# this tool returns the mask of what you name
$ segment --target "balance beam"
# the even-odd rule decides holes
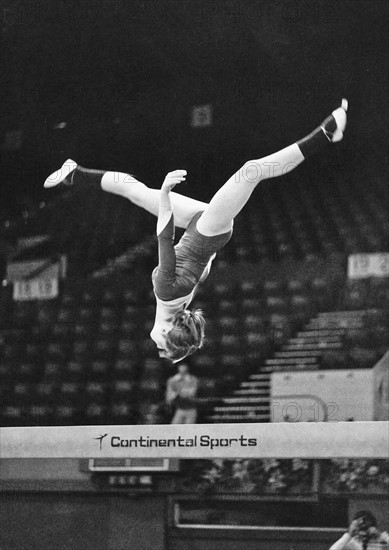
[[[182,459],[205,458],[309,458],[313,459],[336,458],[389,458],[389,422],[377,421],[376,422],[282,423],[199,424],[193,425],[125,425],[53,427],[30,427],[0,428],[0,455],[1,459],[18,458],[177,458]]]

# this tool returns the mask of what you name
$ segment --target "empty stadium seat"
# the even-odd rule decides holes
[[[57,390],[57,385],[51,381],[52,382],[41,382],[35,385],[33,396],[34,395],[39,403],[51,402],[55,399]]]
[[[94,402],[99,403],[105,401],[107,386],[104,382],[94,381],[87,381],[85,387],[85,393],[88,399],[90,398],[94,400]]]
[[[133,391],[135,387],[134,383],[126,379],[116,379],[112,384],[112,391],[116,394],[129,394]]]
[[[68,323],[55,323],[52,327],[51,334],[52,338],[54,338],[59,341],[65,341],[69,340],[72,335],[73,331],[73,327],[72,324]]]
[[[74,312],[73,308],[65,307],[61,307],[58,312],[57,320],[62,323],[70,323],[74,321]]]
[[[219,302],[218,305],[219,311],[226,313],[232,312],[236,311],[237,307],[237,303],[234,300],[222,298]]]
[[[59,361],[63,360],[66,355],[67,347],[66,342],[64,343],[50,343],[47,345],[45,354],[46,358],[50,361]]]
[[[133,412],[133,408],[128,402],[124,401],[118,401],[120,402],[113,401],[110,406],[108,412],[109,417],[114,424],[129,424],[134,423]]]
[[[12,400],[15,403],[20,403],[18,404],[26,403],[26,401],[30,398],[31,392],[31,384],[30,384],[23,382],[19,382],[14,385],[13,389]]]
[[[271,280],[269,279],[264,281],[263,286],[263,290],[266,295],[275,295],[278,293],[282,293],[283,291],[283,284],[281,281],[277,280]]]
[[[349,356],[345,350],[328,350],[322,355],[321,362],[322,368],[327,369],[340,369],[350,367],[353,365],[349,363]]]
[[[50,425],[52,422],[53,410],[51,406],[43,404],[39,402],[38,403],[32,404],[26,409],[26,422],[32,426],[41,425]]]
[[[100,323],[99,327],[99,331],[102,337],[111,337],[116,335],[117,327],[116,323],[109,321],[102,320]]]
[[[72,382],[68,381],[66,382],[62,382],[59,387],[59,400],[65,400],[68,402],[76,403],[81,401],[82,396],[84,388],[82,384],[78,382]]]
[[[104,405],[97,402],[91,402],[93,403],[88,403],[82,412],[84,419],[86,423],[99,424],[104,424],[107,416],[107,409]]]
[[[254,298],[250,297],[252,298],[245,298],[242,300],[241,307],[242,311],[246,314],[251,313],[260,313],[263,308],[263,303],[261,299],[259,298]]]
[[[76,322],[73,326],[75,340],[84,340],[88,338],[92,333],[94,329],[93,325],[89,323],[87,323]]]
[[[103,379],[107,378],[110,370],[110,365],[107,361],[99,360],[94,360],[96,361],[92,361],[89,367],[87,374],[88,379],[89,379],[93,378],[94,380],[99,379]]]
[[[24,410],[22,406],[14,404],[6,404],[1,407],[0,416],[0,420],[2,425],[9,426],[18,426],[23,425],[24,415]]]
[[[102,339],[95,339],[92,352],[93,356],[97,358],[105,358],[109,359],[113,354],[115,342],[111,339],[106,338]]]
[[[219,299],[223,299],[224,298],[228,299],[231,294],[231,290],[230,286],[226,283],[218,283],[213,286],[213,292],[215,296]]]
[[[234,350],[238,351],[240,349],[240,345],[239,336],[235,334],[228,334],[222,333],[220,336],[220,345],[222,349],[228,352]]]
[[[240,291],[243,297],[254,297],[258,295],[262,289],[259,288],[259,284],[251,281],[241,281],[240,284]]]
[[[100,318],[106,322],[111,322],[117,319],[117,310],[114,306],[108,307],[106,306],[101,308],[100,313]]]
[[[374,349],[368,349],[358,346],[350,348],[349,352],[350,364],[355,368],[369,368],[373,366],[375,362],[379,359],[379,353]]]
[[[40,304],[38,310],[37,321],[40,326],[45,327],[50,327],[55,320],[57,315],[56,305]]]
[[[286,298],[282,296],[276,296],[268,295],[266,298],[266,309],[267,309],[269,313],[278,312],[287,312],[288,310],[288,302]]]
[[[244,325],[248,330],[255,331],[259,331],[264,329],[264,326],[265,320],[261,315],[261,314],[256,312],[249,314],[243,315],[243,321]]]
[[[125,359],[117,359],[114,364],[113,367],[116,376],[120,377],[124,375],[128,377],[134,377],[135,375],[136,367],[137,363],[136,359],[132,358]]]
[[[58,378],[60,375],[62,371],[60,363],[48,361],[44,363],[43,370],[45,379],[49,379]]]
[[[202,354],[197,354],[193,355],[192,359],[192,363],[197,370],[202,372],[212,368],[215,364],[215,359],[211,355],[204,353],[200,353]]]
[[[80,407],[75,404],[65,402],[63,403],[56,403],[53,407],[53,421],[54,425],[73,425],[78,423],[79,417],[79,411]]]
[[[237,328],[238,322],[238,318],[233,316],[221,316],[219,319],[219,326],[222,331],[227,331],[225,332],[231,331],[235,331]]]

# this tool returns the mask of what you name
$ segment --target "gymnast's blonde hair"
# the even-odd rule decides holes
[[[203,346],[204,340],[205,321],[201,309],[196,309],[192,311],[188,310],[183,310],[176,312],[173,321],[173,328],[167,333],[166,342],[166,353],[168,358],[175,363],[192,354]]]

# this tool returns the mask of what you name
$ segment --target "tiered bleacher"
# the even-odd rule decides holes
[[[242,381],[239,388],[233,391],[232,395],[222,399],[220,405],[214,407],[212,414],[208,417],[211,422],[262,422],[271,420],[271,402],[270,373],[275,372],[290,372],[314,370],[372,368],[387,350],[389,345],[389,336],[385,314],[382,310],[363,310],[361,311],[337,311],[319,314],[308,322],[293,338],[289,338],[274,355],[258,365],[258,372],[250,375],[248,380]]]
[[[202,421],[269,421],[269,382],[271,373],[279,371],[370,367],[383,355],[389,343],[385,312],[388,302],[388,278],[347,279],[345,266],[348,253],[383,251],[388,224],[383,214],[384,189],[379,181],[373,191],[358,184],[330,182],[324,191],[317,186],[308,187],[296,181],[295,187],[281,183],[265,187],[236,223],[233,240],[221,254],[210,277],[198,294],[194,305],[204,309],[208,321],[206,346],[189,360],[192,372],[201,379],[200,399],[209,404],[203,407]],[[8,264],[26,260],[35,250],[19,252],[16,244],[27,237],[46,235],[44,257],[49,260],[64,254],[67,264],[66,277],[60,280],[58,296],[51,299],[18,300],[13,298],[13,286],[5,276],[0,298],[1,356],[1,425],[130,424],[168,422],[169,416],[163,406],[166,379],[176,370],[164,360],[159,359],[149,333],[153,325],[154,305],[150,276],[156,261],[156,244],[153,219],[123,199],[98,192],[77,195],[67,192],[22,220],[6,224],[1,238],[9,244]]]

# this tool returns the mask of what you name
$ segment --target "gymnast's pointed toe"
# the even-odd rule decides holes
[[[71,182],[69,180],[70,176],[77,166],[77,163],[71,159],[67,159],[64,163],[60,169],[54,172],[46,178],[43,186],[46,188],[51,188],[56,186],[63,182],[71,185]]]

